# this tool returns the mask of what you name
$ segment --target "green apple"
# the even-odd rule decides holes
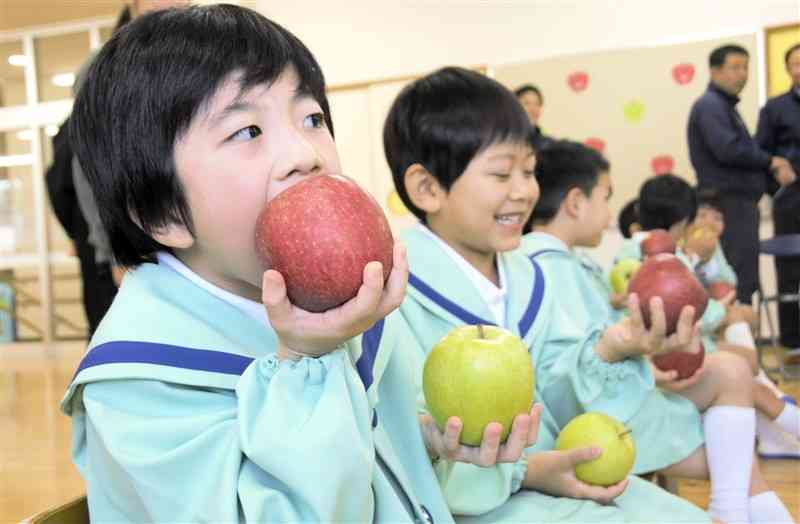
[[[614,292],[623,294],[627,293],[628,285],[633,276],[641,266],[641,261],[634,258],[625,258],[616,263],[613,267],[610,273],[609,278],[611,286]]]
[[[532,359],[524,342],[507,330],[494,326],[471,326],[455,328],[436,344],[426,359],[423,372],[423,389],[428,409],[442,432],[449,417],[458,416],[463,424],[460,441],[463,445],[480,446],[484,430],[490,422],[499,422],[503,428],[501,440],[505,441],[511,429],[513,420],[517,415],[529,413],[533,401],[534,381]]]
[[[628,429],[621,423],[615,419],[603,413],[595,412],[587,412],[573,419],[561,430],[556,442],[556,448],[563,451],[576,448],[593,447],[598,447],[602,449],[602,453],[597,459],[577,465],[575,469],[576,478],[588,484],[603,486],[610,486],[618,483],[627,477],[633,466],[636,454],[634,441]]]

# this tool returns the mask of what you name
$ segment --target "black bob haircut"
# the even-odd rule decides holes
[[[709,67],[716,68],[723,66],[728,55],[734,54],[749,56],[749,52],[744,47],[733,44],[728,44],[714,49],[709,56]]]
[[[790,47],[785,54],[784,61],[785,61],[785,65],[788,66],[789,62],[789,60],[792,54],[797,51],[800,51],[800,43],[797,43]]]
[[[155,252],[168,249],[154,240],[150,234],[160,227],[174,223],[184,225],[194,235],[191,212],[174,163],[174,145],[219,89],[236,74],[242,92],[261,84],[271,84],[290,66],[299,76],[299,92],[310,94],[320,105],[329,129],[333,131],[323,74],[314,57],[301,41],[284,28],[251,10],[233,5],[212,5],[168,9],[149,13],[135,19],[116,32],[97,55],[75,100],[70,127],[72,143],[96,199],[102,221],[110,239],[115,263],[129,267],[152,260]]]
[[[683,179],[673,174],[665,174],[649,178],[641,187],[639,195],[639,222],[645,232],[655,229],[667,229],[685,219],[689,222],[694,220],[697,210],[697,196],[694,188]]]
[[[597,151],[577,142],[566,140],[558,140],[550,143],[537,154],[535,173],[540,190],[540,196],[533,212],[532,223],[546,223],[555,218],[567,194],[574,188],[579,188],[586,196],[590,196],[598,181],[601,174],[608,172],[610,167],[608,161]]]
[[[518,98],[527,93],[533,93],[537,95],[541,104],[545,103],[544,102],[544,98],[542,93],[540,89],[536,86],[532,84],[525,84],[517,88],[514,92],[515,96]]]
[[[497,143],[508,142],[532,145],[533,129],[522,107],[512,93],[498,82],[474,71],[456,67],[446,67],[419,79],[404,88],[392,104],[385,122],[383,134],[384,150],[392,175],[395,187],[402,201],[415,216],[424,222],[426,214],[412,203],[405,188],[404,180],[406,171],[412,164],[421,164],[447,192],[465,170],[472,159],[486,148]]]
[[[618,226],[620,231],[624,238],[632,238],[632,232],[629,228],[635,223],[639,223],[639,216],[638,207],[639,203],[638,199],[633,199],[624,206],[619,213],[618,218]]]

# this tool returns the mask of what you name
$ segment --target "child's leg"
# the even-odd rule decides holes
[[[705,371],[698,382],[680,393],[692,401],[703,414],[703,426],[706,443],[704,455],[711,484],[711,498],[709,508],[712,517],[728,522],[749,522],[749,495],[760,488],[757,482],[760,477],[750,477],[754,462],[753,453],[755,442],[755,414],[752,389],[740,385],[752,382],[752,374],[746,362],[737,356],[724,351],[718,351],[708,355],[705,365]],[[697,467],[698,457],[689,457],[692,461],[685,465],[693,469]]]
[[[776,397],[771,389],[767,386],[754,380],[753,384],[754,402],[756,408],[784,431],[800,439],[800,411],[796,405],[784,401]]]

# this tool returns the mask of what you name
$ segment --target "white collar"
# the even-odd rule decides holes
[[[168,267],[210,293],[224,301],[239,309],[247,315],[268,326],[270,325],[265,307],[260,303],[232,293],[209,282],[201,277],[181,261],[171,254],[165,251],[161,251],[157,253],[157,259],[159,264]]]
[[[640,243],[646,238],[650,235],[650,231],[638,231],[634,233],[633,232],[632,238],[635,242]]]
[[[499,282],[499,287],[481,273],[448,244],[426,226],[420,223],[416,227],[440,245],[444,250],[473,284],[493,314],[498,325],[505,327],[505,302],[507,293],[505,267],[504,267],[502,253],[497,253],[497,262]]]

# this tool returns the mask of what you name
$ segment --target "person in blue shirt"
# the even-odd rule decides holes
[[[745,48],[735,45],[726,45],[713,50],[709,57],[711,81],[705,93],[693,104],[689,117],[687,130],[689,154],[700,188],[711,187],[720,191],[727,228],[721,239],[723,250],[738,276],[737,297],[741,303],[750,304],[754,293],[758,287],[758,266],[759,218],[757,205],[771,178],[781,185],[789,185],[796,177],[791,165],[784,157],[772,154],[760,147],[750,134],[736,107],[739,101],[738,95],[746,84],[748,77],[749,55]]]

